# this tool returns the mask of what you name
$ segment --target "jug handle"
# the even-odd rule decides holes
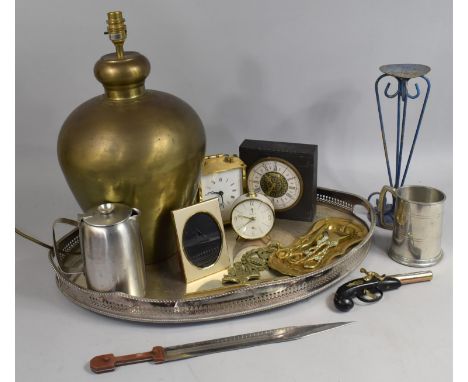
[[[84,274],[83,270],[75,272],[68,272],[64,271],[60,265],[60,262],[57,254],[58,254],[56,235],[55,231],[56,225],[60,223],[62,224],[66,224],[71,225],[75,227],[79,227],[79,223],[76,221],[71,219],[63,218],[59,218],[54,221],[52,228],[53,247],[54,257],[55,257],[57,266],[61,273],[65,274],[66,275],[75,275]]]
[[[386,193],[389,192],[396,198],[397,196],[396,189],[392,187],[385,185],[381,189],[378,202],[378,213],[380,221],[381,226],[384,228],[392,230],[394,225],[385,223],[384,219],[385,207]]]

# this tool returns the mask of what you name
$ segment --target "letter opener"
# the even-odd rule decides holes
[[[295,340],[313,334],[351,323],[352,322],[339,322],[314,325],[294,326],[280,328],[257,332],[221,338],[169,347],[155,346],[152,350],[148,352],[117,356],[110,354],[99,355],[91,359],[90,363],[90,367],[93,372],[98,373],[113,371],[115,367],[137,363],[153,361],[155,364],[180,360],[220,352],[267,344]]]

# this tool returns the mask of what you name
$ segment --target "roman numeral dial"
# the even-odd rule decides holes
[[[274,206],[275,210],[280,211],[286,210],[295,206],[299,201],[302,195],[303,189],[303,184],[301,176],[295,167],[287,161],[277,158],[266,158],[256,163],[250,170],[247,178],[248,190],[251,192],[262,193],[269,197]]]

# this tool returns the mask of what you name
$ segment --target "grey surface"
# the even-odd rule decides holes
[[[383,302],[370,306],[356,306],[351,313],[341,314],[332,309],[332,290],[290,307],[254,316],[200,325],[158,326],[122,322],[93,314],[70,303],[57,291],[44,249],[17,237],[16,246],[16,343],[18,380],[125,381],[131,379],[169,381],[192,380],[242,380],[355,381],[378,375],[379,381],[409,380],[444,381],[451,380],[452,356],[452,78],[451,1],[397,0],[390,3],[371,1],[207,1],[69,2],[45,0],[41,2],[16,2],[17,31],[16,38],[16,225],[49,242],[51,238],[51,225],[56,216],[73,217],[79,209],[64,180],[56,159],[56,139],[63,120],[78,104],[102,91],[92,72],[95,60],[112,49],[104,34],[106,11],[123,9],[130,34],[126,46],[147,55],[153,66],[146,87],[172,92],[187,101],[199,112],[207,131],[209,153],[234,152],[244,138],[307,142],[319,144],[319,185],[366,195],[387,182],[373,89],[381,64],[405,62],[431,65],[432,92],[407,184],[422,184],[438,187],[448,195],[443,246],[446,256],[440,264],[433,267],[434,279],[431,283],[407,286],[385,295]],[[155,344],[171,345],[275,327],[355,319],[355,324],[298,341],[226,353],[159,366],[144,364],[120,369],[111,374],[96,377],[87,370],[86,363],[94,355],[110,352],[118,354],[148,350]],[[388,232],[377,229],[374,246],[364,264],[367,268],[389,274],[413,270],[389,260],[385,253],[390,241]]]

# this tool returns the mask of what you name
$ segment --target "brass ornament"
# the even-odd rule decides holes
[[[368,232],[367,227],[362,223],[350,219],[330,217],[316,221],[306,234],[300,237],[289,246],[285,247],[276,242],[271,243],[267,246],[253,249],[242,255],[241,260],[228,269],[228,273],[223,279],[223,283],[234,283],[245,284],[252,280],[260,279],[260,272],[269,268],[285,275],[292,276],[303,275],[324,267],[347,252],[350,248],[364,239]]]
[[[139,209],[142,213],[140,223],[146,264],[154,263],[176,253],[176,241],[171,222],[171,211],[190,205],[195,202],[202,163],[205,152],[205,134],[202,122],[196,113],[187,103],[168,93],[145,89],[145,80],[150,72],[150,64],[146,57],[136,52],[124,51],[123,45],[128,32],[121,12],[109,12],[108,17],[108,36],[115,46],[117,52],[105,55],[96,63],[94,70],[95,76],[104,86],[105,94],[92,98],[76,108],[64,122],[58,140],[57,149],[59,162],[68,184],[83,211],[106,202],[122,203]]]
[[[283,274],[294,276],[302,275],[321,268],[329,264],[338,257],[346,253],[349,248],[359,243],[367,234],[368,230],[366,226],[362,223],[342,218],[326,218],[318,221],[314,224],[307,234],[299,238],[289,247],[285,248],[281,248],[269,258],[269,267]]]
[[[236,262],[228,269],[228,273],[224,276],[222,282],[227,283],[245,284],[251,281],[260,279],[260,272],[268,269],[268,259],[278,248],[278,244],[276,243],[263,248],[255,248],[243,254],[240,261]]]

